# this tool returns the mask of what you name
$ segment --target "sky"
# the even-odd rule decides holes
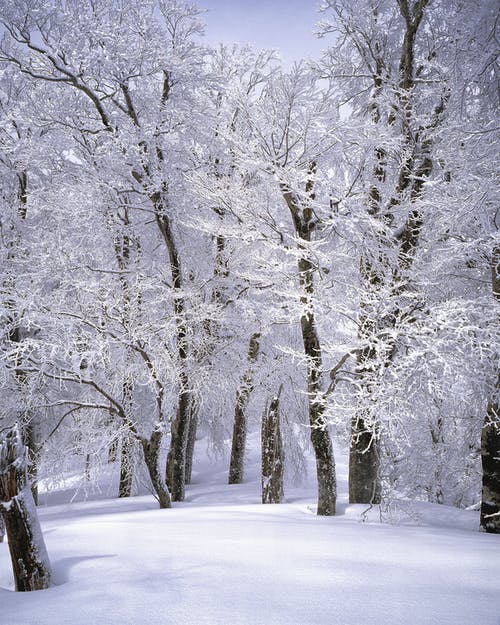
[[[197,0],[196,5],[208,10],[204,17],[206,24],[206,43],[214,44],[221,42],[227,44],[238,43],[243,44],[250,43],[256,48],[278,48],[285,64],[290,65],[304,57],[318,57],[321,51],[327,47],[328,43],[326,39],[319,39],[314,36],[315,24],[322,18],[318,12],[319,0]]]

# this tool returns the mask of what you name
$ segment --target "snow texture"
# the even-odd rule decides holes
[[[498,625],[498,563],[500,559],[500,539],[478,531],[478,513],[430,504],[412,504],[413,515],[400,518],[399,525],[381,524],[376,506],[363,518],[364,505],[346,505],[345,462],[338,467],[341,476],[339,514],[335,517],[319,517],[314,514],[314,483],[287,491],[284,505],[261,505],[257,452],[250,454],[251,470],[245,484],[227,486],[227,465],[200,457],[195,464],[194,484],[188,488],[187,501],[169,510],[160,510],[151,496],[140,496],[125,500],[108,499],[58,504],[63,492],[44,495],[40,515],[53,570],[54,586],[47,590],[29,593],[14,593],[7,544],[0,544],[0,588],[1,622],[10,625],[137,625],[407,625]],[[258,436],[250,442],[257,447]]]

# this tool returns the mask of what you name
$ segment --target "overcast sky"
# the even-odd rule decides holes
[[[318,40],[314,35],[315,25],[321,17],[317,10],[321,0],[196,0],[199,6],[208,10],[204,17],[206,24],[206,40],[211,44],[222,42],[226,44],[237,43],[244,44],[249,43],[258,48],[279,48],[285,64],[289,65],[303,57],[319,55],[320,51],[327,47],[327,40]]]

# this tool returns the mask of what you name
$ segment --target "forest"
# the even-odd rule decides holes
[[[105,495],[156,515],[183,514],[210,458],[224,466],[221,482],[242,489],[253,474],[262,504],[284,504],[310,471],[315,486],[311,508],[316,516],[337,519],[347,503],[366,516],[376,510],[384,524],[399,507],[432,503],[453,514],[474,514],[474,531],[500,534],[500,400],[499,347],[500,257],[498,173],[499,94],[498,41],[499,3],[493,0],[324,0],[317,15],[317,34],[325,43],[325,54],[285,67],[276,51],[205,43],[203,9],[181,0],[0,0],[0,511],[11,557],[16,591],[49,588],[52,575],[35,504],[72,478],[75,491],[90,500],[109,476],[115,490]],[[181,620],[167,623],[241,623],[236,620]],[[344,465],[347,489],[345,502],[337,502]]]

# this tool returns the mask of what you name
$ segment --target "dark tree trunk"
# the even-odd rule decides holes
[[[230,484],[238,484],[242,482],[244,469],[244,461],[247,431],[247,421],[246,410],[253,387],[252,380],[252,366],[257,359],[260,347],[259,343],[260,333],[254,333],[250,339],[248,351],[248,360],[249,366],[243,377],[241,384],[236,395],[236,400],[231,453],[228,482]]]
[[[188,351],[185,312],[185,303],[182,293],[182,271],[179,253],[173,235],[170,220],[168,214],[168,208],[165,196],[166,192],[166,187],[162,193],[155,193],[151,197],[155,213],[155,219],[166,246],[169,258],[174,294],[174,309],[176,325],[176,337],[179,372],[179,395],[176,415],[171,428],[171,443],[167,459],[166,474],[166,480],[171,491],[173,501],[183,501],[185,496],[185,473],[186,453],[190,419],[190,383],[187,366]]]
[[[120,466],[119,497],[122,498],[131,496],[134,469],[133,456],[134,439],[131,432],[128,429],[122,432]],[[133,408],[132,406],[133,394],[133,382],[130,377],[126,377],[122,386],[122,395],[123,407],[129,420],[132,421],[131,417]],[[127,297],[127,302],[130,300]]]
[[[154,430],[150,439],[141,439],[141,442],[145,461],[149,474],[152,486],[161,508],[171,508],[171,498],[170,493],[161,473],[159,466],[162,432],[159,430]]]
[[[321,390],[321,354],[318,335],[315,325],[313,313],[309,312],[303,315],[301,322],[304,347],[305,354],[308,358],[307,372],[308,384],[308,399],[310,435],[315,455],[318,490],[318,500],[317,515],[335,516],[336,508],[336,482],[335,465],[332,442],[324,418],[324,405]]]
[[[132,487],[134,470],[133,456],[134,440],[127,432],[122,437],[122,442],[120,463],[119,498],[123,498],[130,497],[132,491]]]
[[[194,452],[198,427],[198,405],[193,396],[192,395],[190,405],[190,413],[189,428],[186,452],[185,475],[185,481],[187,485],[191,484]]]
[[[108,450],[108,463],[113,463],[117,461],[118,455],[118,450],[119,442],[118,437],[115,437],[110,444]]]
[[[37,506],[38,502],[38,472],[39,454],[37,451],[38,446],[37,439],[36,425],[33,420],[31,420],[22,427],[22,436],[24,444],[27,446],[29,459],[28,470],[28,477],[31,485],[31,489],[34,501]]]
[[[351,422],[349,461],[349,503],[374,504],[380,503],[381,497],[380,468],[380,441],[376,425],[373,418],[368,417],[364,408],[360,407]],[[373,311],[368,307],[364,309],[360,324],[360,338],[363,342],[363,346],[357,357],[357,372],[360,378],[364,393],[369,394],[374,383],[372,378],[375,374],[379,365],[378,359],[382,356],[373,348],[368,346],[377,329],[371,315]],[[369,267],[367,263],[362,263],[362,275],[366,284],[376,287],[380,284],[380,278],[376,272]]]
[[[19,430],[16,426],[8,433],[0,444],[0,510],[5,524],[12,564],[16,591],[23,591],[41,590],[49,587],[51,578],[50,566],[27,474],[28,454],[27,448],[22,442]]]
[[[181,384],[184,388],[180,395],[179,400],[176,417],[171,426],[171,443],[167,459],[167,466],[166,470],[167,482],[172,494],[172,501],[183,501],[185,497],[185,485],[186,453],[188,440],[190,421],[190,394],[186,387],[188,381],[186,376],[181,371]]]
[[[500,534],[500,405],[496,402],[491,402],[488,406],[487,415],[482,429],[481,438],[482,484],[482,497],[480,517],[481,526],[486,532]],[[497,383],[500,387],[500,376]]]
[[[262,476],[261,480],[262,490],[262,503],[282,503],[284,492],[283,484],[284,466],[284,452],[280,424],[280,403],[279,392],[263,413],[261,434],[262,454]]]
[[[498,373],[492,399],[488,405],[481,435],[482,485],[482,498],[480,520],[481,526],[486,532],[500,534],[500,406],[497,399],[500,391],[500,373]],[[493,252],[492,263],[492,288],[494,297],[500,302],[500,247],[496,247]]]
[[[133,238],[130,233],[130,223],[128,207],[128,200],[126,196],[122,197],[123,206],[123,213],[121,217],[123,228],[115,234],[114,242],[115,254],[119,271],[119,279],[121,286],[123,301],[123,317],[124,325],[127,335],[130,335],[132,308],[132,291],[127,274],[130,268],[131,255]],[[118,492],[119,499],[131,496],[134,469],[133,460],[133,452],[134,440],[130,431],[123,431],[121,438],[120,473]],[[132,421],[134,383],[131,375],[126,371],[122,384],[122,400],[123,408],[129,420]],[[116,461],[118,453],[119,435],[113,441],[110,447],[108,457],[108,461]],[[127,368],[132,360],[131,349],[126,347],[125,362]]]
[[[308,206],[304,206],[302,202],[283,182],[280,186],[282,194],[291,214],[300,249],[304,254],[298,261],[299,279],[302,293],[300,300],[302,305],[301,330],[305,355],[307,359],[307,389],[310,435],[315,456],[318,491],[317,515],[334,516],[336,511],[336,482],[335,463],[331,439],[324,419],[325,397],[322,391],[322,356],[313,303],[314,287],[314,266],[308,258],[307,243],[311,241],[311,233],[316,225],[313,210]],[[310,200],[314,201],[314,176],[316,169],[316,164],[312,162],[309,171],[310,177],[306,184],[305,191]]]
[[[349,462],[349,503],[360,503],[379,504],[381,499],[381,488],[379,471],[380,467],[380,446],[376,431],[373,427],[368,428],[364,420],[358,416],[352,422]]]

